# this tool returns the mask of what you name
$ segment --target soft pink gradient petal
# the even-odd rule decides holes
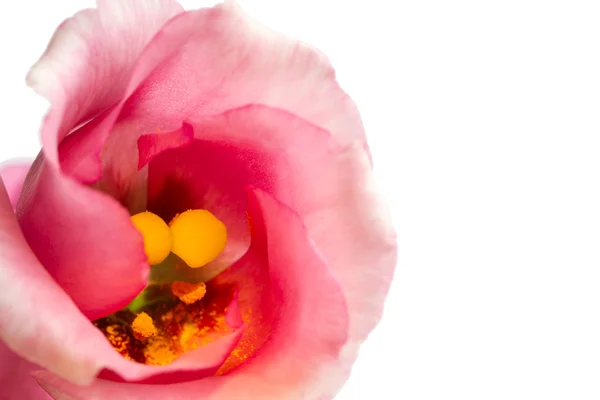
[[[186,383],[164,386],[134,385],[103,381],[97,381],[89,387],[75,387],[47,373],[35,374],[42,385],[58,399],[99,399],[104,398],[135,399],[162,399],[183,400],[201,396],[204,400],[236,399],[261,400],[294,400],[318,398],[332,390],[331,385],[343,371],[338,358],[340,350],[347,339],[348,319],[343,293],[324,260],[314,248],[298,215],[260,190],[254,190],[249,193],[248,209],[253,228],[253,243],[247,255],[218,279],[217,284],[239,284],[240,307],[243,316],[251,307],[254,313],[263,312],[262,318],[248,318],[244,340],[252,340],[253,334],[267,334],[267,340],[256,354],[239,367],[224,375]]]
[[[0,183],[0,285],[3,289],[0,293],[0,338],[12,350],[29,361],[40,365],[72,382],[80,384],[90,384],[101,367],[102,361],[96,352],[103,347],[110,346],[102,335],[80,312],[69,297],[52,278],[39,262],[26,243],[14,214],[3,185]]]
[[[95,171],[88,160],[79,171],[76,147],[66,142],[66,150],[61,151],[60,159],[72,170],[63,171],[59,165],[58,144],[77,124],[85,122],[116,102],[122,97],[134,64],[142,50],[159,28],[171,17],[182,11],[177,2],[166,0],[152,0],[141,3],[112,0],[99,0],[97,10],[85,10],[60,25],[46,52],[29,73],[28,82],[37,91],[48,99],[52,105],[42,127],[43,152],[38,158],[24,186],[24,193],[17,209],[20,223],[27,241],[41,262],[68,293],[86,316],[92,320],[122,308],[145,287],[148,270],[141,237],[130,222],[128,213],[119,203],[105,195],[80,184],[81,172]],[[99,147],[89,146],[91,159],[98,156]],[[90,140],[98,142],[97,136],[90,136]],[[68,161],[73,156],[76,161]]]
[[[54,166],[57,162],[57,147],[61,140],[79,124],[87,121],[118,101],[123,95],[134,65],[143,49],[165,22],[184,10],[175,0],[150,0],[142,2],[130,2],[115,0],[97,0],[97,9],[85,9],[64,22],[57,30],[41,58],[30,70],[27,79],[29,85],[51,102],[52,106],[42,129],[42,140],[47,159]]]
[[[227,2],[214,8],[183,13],[169,21],[143,52],[137,63],[122,100],[91,127],[83,128],[86,137],[82,141],[95,141],[94,145],[81,145],[81,154],[96,155],[104,143],[101,168],[97,158],[91,159],[97,167],[88,169],[87,180],[99,179],[98,170],[103,169],[103,187],[116,198],[123,199],[129,198],[126,192],[140,188],[136,178],[138,163],[136,148],[138,138],[148,132],[177,129],[183,120],[193,117],[216,114],[252,103],[259,103],[284,109],[328,130],[342,143],[359,142],[366,150],[366,143],[359,115],[353,102],[340,88],[336,81],[334,72],[325,56],[309,46],[276,33],[251,20],[234,2]],[[108,131],[112,132],[105,142]],[[86,155],[82,159],[90,160]]]
[[[32,371],[40,369],[18,356],[8,348],[0,341],[0,400],[50,400],[52,399],[31,375]]]
[[[325,56],[310,46],[277,33],[252,20],[235,2],[227,2],[214,8],[188,12],[170,20],[150,44],[140,60],[140,65],[160,56],[163,60],[140,85],[121,111],[120,121],[136,119],[146,126],[177,125],[184,119],[194,116],[211,115],[249,104],[256,103],[284,109],[329,131],[343,144],[366,140],[355,104],[339,87],[333,70]]]
[[[317,247],[328,260],[348,299],[350,314],[350,341],[343,355],[354,360],[358,344],[363,341],[380,319],[396,261],[396,238],[386,207],[379,198],[373,178],[370,159],[359,144],[343,146],[328,132],[284,111],[258,105],[251,105],[216,116],[190,121],[196,140],[183,148],[169,150],[155,157],[150,164],[148,187],[148,205],[150,209],[168,218],[181,209],[206,207],[225,222],[232,234],[232,239],[228,246],[235,245],[228,259],[235,259],[248,244],[244,186],[251,185],[265,190],[298,212],[304,219],[309,232]],[[205,266],[199,273],[214,277],[226,263]]]
[[[247,328],[239,347],[240,351],[248,351],[248,345],[260,349],[242,364],[229,373],[230,379],[216,396],[263,399],[272,397],[301,398],[315,398],[338,373],[340,349],[346,343],[348,332],[348,311],[344,295],[326,260],[321,257],[307,233],[300,216],[262,190],[255,189],[248,192],[248,212],[252,229],[252,243],[249,251],[240,262],[214,279],[217,284],[233,284],[239,288],[240,307],[243,315],[248,315]]]
[[[22,160],[18,160],[9,162],[0,166],[0,176],[4,182],[9,197],[14,210],[20,196],[23,184],[26,176],[31,166],[32,162],[31,160],[26,161]]]
[[[350,367],[356,359],[358,348],[381,319],[385,300],[392,280],[397,259],[397,249],[396,236],[386,204],[382,201],[373,178],[370,159],[360,146],[352,146],[339,156],[336,168],[322,172],[320,179],[331,184],[332,188],[337,194],[329,199],[328,207],[316,209],[304,215],[304,220],[310,235],[323,255],[329,262],[345,293],[350,313],[349,339],[342,353],[342,359],[345,365]],[[346,378],[350,371],[348,367]]]
[[[131,223],[128,212],[113,199],[91,188],[86,187],[64,176],[43,159],[41,154],[34,163],[23,188],[23,192],[17,207],[17,214],[22,231],[29,245],[41,263],[75,302],[81,311],[91,320],[107,315],[125,306],[145,287],[149,268],[143,246],[143,239]]]

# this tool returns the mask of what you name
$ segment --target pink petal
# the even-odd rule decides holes
[[[214,114],[249,104],[258,103],[284,109],[328,130],[342,143],[365,140],[362,125],[354,103],[340,88],[335,79],[334,72],[325,56],[309,46],[272,31],[251,19],[233,2],[227,2],[217,7],[189,12],[179,15],[164,26],[160,34],[150,44],[137,67],[163,54],[161,63],[141,84],[121,112],[120,120],[139,119],[147,127],[155,125],[174,128],[184,119],[194,116]]]
[[[253,399],[258,400],[283,399],[289,400],[318,398],[340,382],[341,366],[338,357],[347,336],[347,312],[343,294],[337,282],[330,272],[325,260],[320,257],[311,243],[299,216],[260,190],[250,192],[248,208],[253,228],[253,244],[247,255],[218,279],[218,284],[239,284],[239,296],[242,315],[254,314],[246,319],[247,328],[240,346],[256,343],[253,337],[266,334],[268,339],[255,354],[239,367],[223,375],[186,383],[164,386],[134,385],[103,381],[98,381],[86,388],[73,386],[47,373],[36,374],[37,378],[48,391],[59,398],[74,398],[183,399],[195,398],[200,392],[203,399]]]
[[[74,383],[87,384],[91,382],[101,367],[101,358],[97,356],[98,349],[109,346],[102,334],[82,315],[65,292],[58,285],[39,262],[26,243],[19,227],[3,185],[0,183],[0,285],[3,289],[0,293],[0,338],[12,350],[29,361],[42,366]]]
[[[336,170],[338,157],[343,150],[337,141],[327,132],[287,112],[259,105],[252,105],[233,110],[220,115],[192,121],[187,129],[193,128],[196,140],[182,148],[169,150],[156,156],[149,164],[148,175],[148,209],[168,220],[182,210],[197,208],[208,209],[226,224],[229,238],[226,249],[218,259],[200,270],[205,279],[215,276],[238,259],[248,247],[250,239],[246,215],[246,200],[245,187],[249,185],[266,190],[303,215],[317,209],[326,208],[331,200],[340,195],[335,182],[338,178],[330,176],[334,183],[320,179],[321,173]],[[140,146],[140,152],[148,151]]]
[[[344,295],[327,262],[320,255],[310,239],[299,215],[261,190],[256,189],[249,192],[248,208],[252,229],[252,244],[249,251],[240,262],[220,275],[215,280],[217,284],[233,284],[239,288],[240,307],[243,315],[247,316],[247,328],[238,348],[241,354],[249,357],[245,362],[230,372],[227,363],[222,371],[232,376],[232,382],[227,383],[229,394],[247,392],[250,380],[260,381],[252,385],[257,389],[264,383],[263,396],[253,394],[257,398],[265,398],[278,392],[277,386],[285,386],[285,393],[292,398],[295,393],[308,392],[325,383],[318,380],[320,374],[327,374],[329,380],[334,380],[339,364],[340,350],[347,340],[348,330],[348,311]],[[283,365],[291,360],[291,365]]]
[[[366,148],[362,124],[354,104],[336,82],[334,73],[325,56],[309,46],[271,31],[252,20],[232,1],[213,8],[184,13],[169,21],[147,47],[138,61],[123,100],[92,129],[98,132],[88,136],[99,138],[94,151],[81,150],[85,154],[97,154],[108,131],[112,130],[102,155],[104,187],[116,198],[128,198],[123,192],[138,189],[140,185],[134,182],[138,164],[135,154],[136,141],[143,133],[177,129],[183,120],[196,116],[209,115],[254,103],[259,103],[284,109],[328,130],[343,144],[356,141]]]
[[[14,209],[20,196],[24,180],[31,166],[31,161],[20,161],[11,162],[0,166],[0,176],[3,180],[9,196],[12,205]]]
[[[53,104],[42,129],[42,139],[47,160],[54,166],[57,162],[57,146],[64,137],[79,124],[85,122],[116,102],[122,97],[135,63],[145,46],[166,21],[183,10],[177,2],[172,0],[152,0],[141,2],[126,2],[115,0],[98,0],[98,9],[83,10],[64,22],[56,31],[45,53],[29,72],[28,84]]]
[[[346,296],[350,313],[350,331],[349,340],[344,350],[344,355],[350,364],[354,361],[358,347],[366,338],[379,321],[383,311],[384,302],[390,287],[397,259],[397,249],[396,236],[387,207],[380,196],[373,178],[370,159],[359,145],[347,148],[337,161],[336,168],[323,171],[319,179],[330,184],[332,191],[338,194],[331,197],[326,206],[311,211],[303,216],[310,235],[325,258],[330,261],[334,274],[338,278]]]
[[[42,388],[31,375],[31,372],[39,368],[21,358],[0,342],[0,399],[5,400],[51,400],[51,397]]]
[[[92,319],[106,315],[124,306],[144,288],[148,270],[140,235],[132,226],[127,211],[114,200],[79,183],[90,183],[82,178],[82,173],[97,171],[89,161],[79,164],[77,137],[65,141],[60,158],[67,168],[64,172],[58,162],[57,147],[66,134],[116,102],[122,97],[134,64],[143,48],[166,20],[183,10],[175,1],[155,0],[140,3],[122,2],[114,0],[100,0],[97,10],[85,10],[65,22],[57,31],[46,52],[30,72],[28,79],[30,85],[50,101],[52,106],[42,128],[43,153],[34,164],[34,171],[25,184],[25,193],[17,211],[22,229],[29,244],[41,262],[73,299],[85,315]],[[90,135],[85,148],[99,151],[102,141],[100,135]],[[92,152],[89,157],[98,156]]]
[[[379,198],[373,180],[369,157],[360,145],[342,146],[327,132],[289,113],[259,105],[253,105],[230,111],[223,114],[189,122],[194,129],[196,140],[184,148],[169,150],[155,157],[150,164],[148,186],[148,207],[169,219],[181,209],[206,207],[225,222],[233,238],[228,245],[233,247],[222,265],[209,265],[198,272],[211,277],[224,269],[228,261],[237,258],[248,245],[244,186],[249,185],[264,189],[300,213],[304,219],[310,234],[319,249],[328,260],[348,299],[350,314],[350,339],[346,355],[353,360],[358,346],[379,321],[396,262],[396,247],[395,234],[385,206]]]
[[[53,277],[69,295],[85,315],[92,320],[109,314],[125,306],[146,286],[149,267],[143,248],[143,239],[131,222],[127,211],[113,199],[91,188],[86,187],[62,175],[59,170],[52,167],[40,153],[25,183],[23,194],[17,208],[17,215],[24,235],[29,245],[39,260]]]

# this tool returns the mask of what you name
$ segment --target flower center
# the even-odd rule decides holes
[[[188,282],[175,280],[169,283],[151,284],[125,309],[94,322],[97,327],[103,332],[116,351],[128,359],[151,365],[167,365],[187,352],[209,343],[232,331],[225,321],[226,304],[217,293],[211,293],[204,282]],[[168,225],[158,216],[150,212],[144,212],[131,217],[132,222],[144,239],[144,247],[149,263],[155,268],[162,263],[161,268],[181,269],[200,268],[217,258],[224,248],[227,240],[227,233],[225,225],[207,210],[189,210],[175,216]],[[186,264],[170,263],[170,253],[174,254]],[[186,276],[184,274],[174,272],[173,276]]]

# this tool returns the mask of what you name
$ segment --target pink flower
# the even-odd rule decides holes
[[[79,399],[331,399],[346,379],[359,346],[379,320],[396,261],[395,234],[374,189],[369,152],[359,115],[351,99],[340,89],[325,56],[307,46],[263,28],[232,3],[185,13],[174,0],[120,1],[98,0],[98,9],[82,11],[60,26],[41,60],[31,69],[27,82],[52,103],[42,128],[43,150],[32,165],[13,165],[0,171],[6,189],[0,191],[0,399],[70,398]],[[223,242],[210,258],[196,266],[186,252],[198,249],[183,244],[177,234],[197,239],[195,227],[164,224],[189,209],[202,211],[215,223],[201,244]],[[150,267],[152,241],[149,235],[165,234],[167,260]],[[130,216],[150,210],[162,228],[143,230]],[[139,315],[138,300],[148,313],[133,323],[130,317]],[[172,288],[164,300],[163,288]]]

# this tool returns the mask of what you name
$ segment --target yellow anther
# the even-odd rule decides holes
[[[146,339],[154,336],[157,334],[157,330],[155,326],[151,317],[147,313],[143,312],[136,316],[131,326],[135,336],[140,340]]]
[[[179,282],[177,281],[172,283],[171,287],[172,293],[180,299],[183,303],[188,304],[192,304],[201,299],[205,296],[207,290],[205,284],[201,282],[196,284],[185,282]]]
[[[161,218],[154,214],[146,211],[132,216],[131,220],[134,225],[142,235],[144,240],[144,248],[150,265],[159,264],[166,259],[170,252],[172,243],[171,234],[169,227]]]
[[[202,267],[212,261],[222,252],[225,247],[227,239],[227,233],[225,225],[211,213],[206,210],[188,210],[176,216],[170,224],[171,235],[173,241],[172,252],[176,254],[192,268]]]

